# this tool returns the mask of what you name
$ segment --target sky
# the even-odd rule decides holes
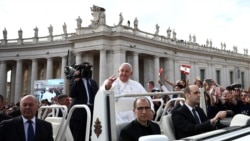
[[[159,35],[167,36],[166,30],[170,27],[170,29],[175,30],[177,39],[189,41],[189,35],[196,35],[196,42],[199,44],[206,44],[206,40],[212,40],[213,47],[221,48],[221,42],[226,44],[226,49],[232,51],[234,46],[238,46],[238,52],[243,54],[243,50],[250,47],[250,41],[249,37],[250,29],[250,1],[248,0],[0,0],[0,29],[1,31],[0,40],[3,39],[2,31],[6,28],[8,32],[7,39],[14,39],[18,38],[18,31],[21,27],[23,31],[23,38],[30,38],[34,36],[34,28],[37,26],[39,30],[39,37],[46,36],[48,35],[48,28],[51,24],[54,30],[53,35],[63,34],[62,24],[66,23],[68,33],[72,33],[75,32],[76,26],[76,20],[79,15],[83,20],[82,26],[87,28],[93,18],[91,14],[90,7],[96,5],[105,8],[106,20],[106,24],[110,26],[117,25],[119,21],[119,15],[121,11],[124,18],[123,25],[126,25],[129,19],[132,24],[136,16],[139,22],[138,28],[143,31],[148,32],[153,34],[155,31],[155,26],[157,23],[160,27]]]

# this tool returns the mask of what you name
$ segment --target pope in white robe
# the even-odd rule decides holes
[[[138,82],[130,79],[130,77],[132,74],[132,66],[128,63],[123,63],[119,68],[119,76],[118,78],[113,75],[106,80],[104,82],[102,86],[101,85],[101,89],[108,90],[110,90],[114,92],[114,95],[128,94],[131,93],[147,93],[147,92],[143,86]],[[134,120],[136,117],[133,111],[133,104],[136,97],[122,97],[117,99],[116,100],[115,104],[116,110],[116,123],[127,122]],[[151,102],[151,108],[153,111],[153,104],[150,96],[147,96],[147,97]],[[124,110],[119,110],[122,109]]]

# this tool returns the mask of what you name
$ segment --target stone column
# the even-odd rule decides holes
[[[20,99],[22,92],[22,83],[23,71],[22,60],[17,60],[16,65],[16,70],[15,85],[15,92],[14,103],[17,103]]]
[[[1,62],[0,67],[0,95],[1,93],[4,97],[5,99],[6,97],[6,88],[7,78],[6,63],[5,61],[1,61],[0,64]]]
[[[16,73],[16,65],[13,64],[12,66],[11,73],[11,82],[9,99],[10,102],[14,102],[15,100],[15,87]]]
[[[194,79],[196,76],[196,70],[195,72],[196,68],[196,63],[191,61],[190,60],[191,71],[190,69],[190,73],[191,74],[187,75],[187,77],[189,80],[189,84],[193,84]]]
[[[173,58],[168,58],[166,62],[166,66],[168,67],[164,68],[165,70],[166,76],[169,81],[174,82],[175,82],[175,63]],[[178,70],[177,72],[179,72]]]
[[[133,54],[133,78],[134,80],[139,82],[139,59],[138,54],[139,53],[135,52]]]
[[[64,91],[64,95],[65,94],[69,95],[69,83],[66,78],[64,72],[64,68],[65,68],[67,64],[66,65],[67,59],[67,57],[65,56],[62,57],[61,68],[61,78],[64,79],[64,89],[63,87]]]
[[[169,58],[164,57],[163,60],[163,71],[161,76],[161,80],[165,86],[166,86],[168,90],[172,90],[172,86],[171,88],[170,86],[165,84],[165,79],[164,81],[165,75],[168,79],[170,75],[174,75],[172,74],[168,74],[172,72],[169,71],[174,68],[171,68],[170,70],[170,62]],[[171,67],[173,67],[172,65]]]
[[[82,58],[82,62],[80,63],[86,62],[91,63],[89,64],[94,65],[94,58],[92,53],[89,53],[85,54]]]
[[[106,56],[106,50],[102,49],[100,51],[100,62],[99,67],[100,65],[99,69],[100,67],[99,71],[100,69],[99,76],[99,86],[101,86],[101,85],[107,77],[106,74],[107,67]]]
[[[46,76],[47,81],[48,79],[52,79],[53,69],[53,59],[51,58],[47,58],[47,63]]]
[[[208,76],[206,76],[206,78],[211,79],[217,80],[213,77],[213,73],[212,70],[213,72],[212,66],[213,68],[213,65],[209,63],[208,66]]]
[[[62,57],[61,68],[61,78],[65,78],[64,69],[66,67],[67,57],[65,56]]]
[[[77,65],[82,63],[82,56],[81,55],[83,54],[79,53],[76,53],[76,63]]]
[[[38,66],[37,59],[33,59],[32,61],[31,76],[31,94],[34,94],[34,81],[37,80],[38,76]]]
[[[115,74],[117,76],[119,68],[121,64],[126,62],[125,59],[126,61],[125,53],[127,53],[123,50],[117,49],[118,50],[114,50],[113,59],[113,63],[110,65],[113,66],[111,65],[115,66],[113,68],[113,74]]]
[[[221,85],[224,86],[226,86],[230,85],[230,81],[228,76],[229,76],[228,70],[227,69],[227,65],[223,65],[222,77],[222,81],[223,80]]]
[[[154,56],[154,76],[153,74],[154,77],[153,82],[154,80],[155,84],[157,84],[158,76],[158,74],[160,66],[159,60],[159,56]]]

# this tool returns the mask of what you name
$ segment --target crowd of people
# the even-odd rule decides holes
[[[83,63],[84,71],[79,70],[75,72],[75,76],[72,81],[70,93],[68,95],[62,94],[56,96],[49,100],[44,99],[39,102],[34,95],[27,95],[22,97],[19,103],[9,106],[5,106],[4,97],[0,94],[0,141],[4,140],[12,139],[10,135],[2,136],[6,131],[6,129],[14,130],[15,129],[8,126],[21,121],[23,122],[22,126],[25,137],[28,138],[28,123],[25,122],[32,119],[34,128],[39,131],[42,130],[42,133],[48,133],[45,140],[51,140],[51,125],[46,122],[42,122],[43,128],[46,128],[46,132],[41,129],[36,128],[41,121],[37,119],[37,110],[40,106],[57,104],[58,105],[65,105],[70,109],[73,105],[84,104],[88,106],[92,115],[93,113],[94,100],[98,91],[112,90],[114,95],[118,95],[132,93],[162,92],[177,91],[183,91],[184,95],[167,95],[163,96],[155,94],[156,95],[141,97],[127,97],[117,98],[115,102],[121,102],[130,103],[131,110],[127,111],[116,111],[116,123],[130,122],[121,132],[119,139],[121,141],[131,140],[137,141],[142,136],[156,134],[161,134],[159,125],[153,121],[156,117],[157,110],[161,110],[160,102],[156,101],[153,102],[153,99],[162,99],[166,103],[171,99],[178,97],[184,97],[186,101],[180,102],[177,106],[176,103],[170,105],[174,108],[169,108],[166,114],[172,114],[173,125],[176,130],[175,135],[177,139],[209,131],[220,128],[225,127],[219,124],[220,119],[237,114],[241,114],[250,115],[250,91],[242,89],[241,84],[235,84],[225,87],[221,86],[211,79],[206,79],[202,81],[197,77],[191,85],[188,80],[180,80],[175,83],[168,80],[166,77],[161,82],[161,76],[159,76],[157,84],[153,81],[149,81],[146,89],[138,82],[130,78],[133,73],[133,67],[128,63],[122,63],[119,68],[118,72],[118,76],[113,75],[107,78],[99,88],[95,80],[91,79],[92,77],[91,65],[88,63]],[[70,120],[70,127],[74,140],[75,141],[85,141],[86,123],[86,111],[82,109],[78,109],[74,111]],[[201,94],[201,89],[203,90],[206,102],[206,113],[199,106]],[[62,117],[63,114],[68,114],[61,109],[58,116]]]

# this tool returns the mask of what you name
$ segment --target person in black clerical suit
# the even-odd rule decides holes
[[[151,121],[149,119],[150,114],[151,110],[151,104],[149,100],[145,97],[138,97],[134,102],[134,108],[133,110],[136,115],[136,119],[129,123],[127,126],[122,129],[119,137],[119,141],[138,141],[138,139],[142,136],[157,134],[161,134],[160,128],[158,124]]]
[[[73,105],[82,104],[87,104],[91,112],[91,116],[93,114],[93,110],[94,100],[96,94],[98,90],[98,86],[96,82],[92,78],[91,80],[92,74],[91,68],[92,66],[88,63],[82,63],[79,68],[81,68],[75,72],[75,77],[71,87],[70,96],[72,99],[72,107]],[[86,111],[83,109],[75,109],[70,120],[70,128],[75,141],[85,141],[86,124],[87,116]]]
[[[200,102],[200,91],[197,85],[191,85],[187,86],[184,90],[185,100],[185,104],[177,109],[173,110],[172,115],[172,121],[174,126],[176,139],[184,138],[190,136],[195,135],[216,129],[217,121],[226,117],[227,113],[226,111],[219,111],[212,119],[208,119],[204,112],[202,108],[198,107],[198,106]]]
[[[30,138],[33,138],[30,140],[35,141],[53,141],[53,134],[52,127],[51,123],[36,118],[35,116],[38,109],[38,101],[37,101],[35,96],[31,95],[25,95],[20,101],[20,106],[21,114],[23,115],[7,120],[5,120],[0,123],[0,141],[29,141]]]

